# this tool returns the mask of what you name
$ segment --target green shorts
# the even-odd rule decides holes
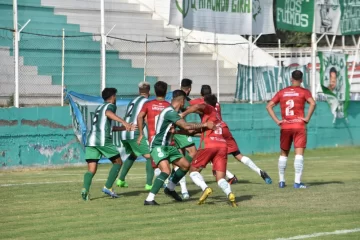
[[[108,143],[106,143],[105,146],[86,146],[85,149],[85,159],[88,160],[98,160],[103,156],[109,159],[116,156],[120,154],[115,145]]]
[[[180,149],[188,147],[195,145],[191,136],[188,136],[179,134],[175,134],[173,138],[174,138],[176,148]]]
[[[134,153],[135,156],[142,156],[150,153],[149,146],[146,139],[144,138],[142,138],[142,139],[139,146],[137,143],[137,139],[127,140],[121,140],[122,143],[124,148],[125,148],[126,154],[130,154]]]
[[[152,148],[151,152],[151,156],[153,159],[156,165],[158,165],[160,162],[161,161],[166,159],[167,160],[171,163],[183,157],[183,156],[176,147],[172,146],[156,146]]]

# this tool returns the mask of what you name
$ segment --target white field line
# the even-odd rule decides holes
[[[333,232],[323,232],[315,233],[307,235],[301,235],[288,238],[278,238],[274,240],[292,240],[305,239],[318,237],[322,236],[335,235],[349,234],[350,233],[360,232],[360,228],[354,228],[356,229],[342,230],[337,230]]]

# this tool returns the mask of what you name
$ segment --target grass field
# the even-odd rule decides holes
[[[113,200],[102,194],[101,189],[104,184],[110,164],[101,165],[92,185],[90,202],[84,202],[80,196],[83,174],[86,170],[86,166],[65,168],[6,170],[0,171],[0,239],[197,239],[267,239],[288,238],[301,235],[360,228],[360,147],[356,148],[338,148],[307,151],[305,157],[305,166],[303,181],[311,187],[307,189],[292,189],[294,173],[293,166],[293,155],[289,157],[286,175],[288,187],[283,189],[278,188],[277,162],[278,154],[266,154],[250,156],[258,166],[266,170],[274,180],[273,185],[266,185],[260,177],[242,164],[230,158],[228,168],[241,179],[241,183],[232,186],[239,204],[239,208],[233,208],[226,202],[226,198],[215,182],[209,168],[203,171],[204,178],[214,190],[214,194],[210,196],[205,205],[197,206],[196,202],[202,192],[187,178],[191,199],[178,204],[160,192],[156,199],[161,206],[142,206],[147,193],[143,188],[145,182],[144,163],[135,164],[127,178],[130,186],[126,189],[115,188],[121,197]],[[360,239],[360,231],[351,233],[316,237],[316,239]]]

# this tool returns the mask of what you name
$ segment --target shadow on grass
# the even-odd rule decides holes
[[[344,184],[344,182],[340,181],[326,181],[322,182],[307,182],[307,185],[310,186],[317,186],[321,185],[336,184]]]
[[[138,196],[145,193],[149,193],[149,191],[145,190],[140,190],[136,191],[124,192],[117,193],[121,195],[119,196]]]
[[[234,184],[258,184],[256,185],[261,184],[263,183],[259,183],[251,182],[247,180],[238,180],[238,182]],[[209,184],[212,183],[217,183],[216,180],[209,180],[211,181],[207,181],[205,182]]]

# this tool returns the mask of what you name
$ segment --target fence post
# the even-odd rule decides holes
[[[63,27],[62,32],[62,64],[61,69],[62,73],[61,84],[61,106],[64,106],[64,71],[65,49],[65,31]]]
[[[184,44],[183,33],[183,29],[184,28],[180,27],[180,52],[179,50],[180,58],[180,73],[179,86],[181,86],[181,82],[183,78],[183,56],[184,58],[183,53]]]
[[[146,74],[147,66],[147,33],[145,36],[145,51],[144,66],[144,81],[143,79],[144,83],[146,81],[146,77],[147,73]]]
[[[278,63],[279,68],[278,71],[278,80],[276,92],[280,90],[280,81],[282,84],[281,72],[282,62],[282,58],[281,43],[281,39],[278,39],[278,45],[279,53],[278,60],[279,58]]]
[[[355,70],[355,66],[358,58],[358,54],[360,46],[360,38],[359,36],[358,42],[356,46],[356,48],[355,57],[353,61],[352,66],[350,81],[349,80],[350,86],[351,86]]]
[[[105,81],[106,75],[106,44],[105,25],[105,12],[104,8],[105,8],[104,0],[102,0],[100,1],[101,7],[101,85],[100,94],[102,91],[106,86],[106,79]]]
[[[316,102],[316,99],[316,63],[317,45],[316,33],[312,33],[311,38],[312,53],[311,56],[312,69],[311,73],[311,91],[312,95]]]
[[[19,106],[19,67],[18,63],[19,59],[19,42],[18,23],[18,17],[17,4],[17,0],[13,0],[13,12],[14,36],[13,40],[14,50],[14,77],[15,77],[14,81],[15,86],[14,95],[14,105],[17,109]]]
[[[249,85],[250,83],[249,90],[249,99],[251,105],[253,102],[253,86],[252,69],[253,60],[252,57],[252,38],[251,34],[248,38],[249,45],[248,48],[248,55],[249,73]]]
[[[215,32],[215,39],[216,55],[216,65],[217,81],[217,97],[219,103],[220,101],[220,79],[219,66],[219,62],[218,45],[218,39]]]

